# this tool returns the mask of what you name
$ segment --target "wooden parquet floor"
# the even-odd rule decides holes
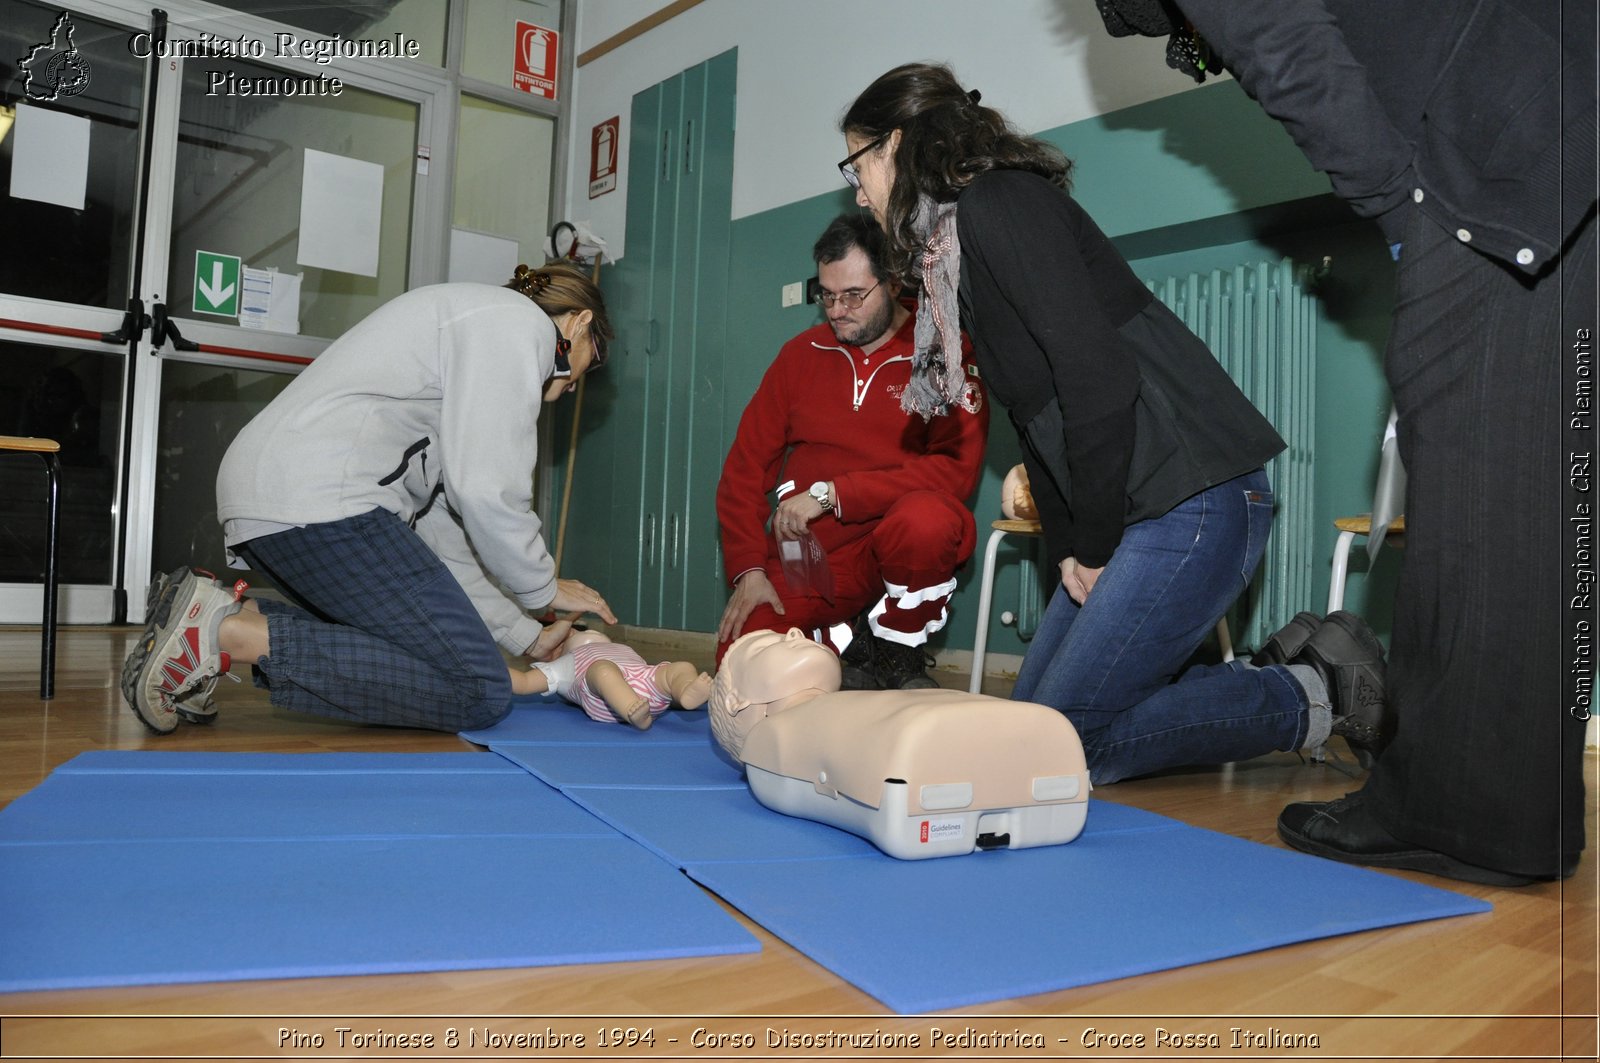
[[[1493,913],[1363,933],[1061,992],[998,1002],[944,1017],[899,1017],[739,915],[763,944],[756,955],[546,968],[0,994],[0,1058],[208,1058],[853,1058],[853,1050],[768,1048],[765,1031],[916,1031],[925,1047],[933,1030],[1038,1034],[1045,1047],[1023,1050],[953,1044],[896,1053],[861,1051],[858,1057],[1045,1058],[1596,1059],[1597,963],[1595,817],[1590,814],[1590,854],[1574,879],[1512,891],[1414,878],[1492,901]],[[0,628],[0,805],[31,789],[59,764],[86,750],[141,749],[228,751],[458,751],[478,748],[450,735],[345,726],[280,712],[247,683],[219,687],[220,720],[213,726],[185,726],[172,736],[152,737],[121,703],[115,681],[133,628],[69,629],[62,634],[56,699],[46,704],[37,698],[38,629]],[[1216,769],[1197,770],[1099,788],[1097,795],[1268,845],[1276,845],[1274,817],[1286,801],[1335,797],[1358,784],[1338,770],[1282,754]],[[432,1050],[356,1047],[350,1039],[378,1031],[428,1031]],[[547,1031],[584,1033],[585,1047],[535,1048],[484,1039],[523,1034],[529,1046]],[[128,898],[130,920],[142,904],[182,904],[183,883],[149,883],[150,896]],[[704,1047],[693,1042],[749,1032],[754,1046]],[[656,1044],[627,1043],[629,1026],[652,1029]],[[514,905],[516,883],[501,883],[489,893]],[[621,1047],[598,1047],[612,1026],[623,1031]],[[1203,1039],[1198,1049],[1172,1046],[1181,1033]],[[1586,763],[1592,805],[1595,757]],[[945,675],[946,684],[964,686],[966,677]],[[339,1049],[337,1027],[351,1029]]]

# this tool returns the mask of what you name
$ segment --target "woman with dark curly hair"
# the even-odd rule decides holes
[[[1082,735],[1094,781],[1104,783],[1181,765],[1225,762],[1321,744],[1332,733],[1344,734],[1366,761],[1380,752],[1390,728],[1382,710],[1382,649],[1358,618],[1340,613],[1301,646],[1275,640],[1251,663],[1184,666],[1245,586],[1263,554],[1275,501],[1262,466],[1285,445],[1195,336],[1150,293],[1068,190],[1071,163],[1052,145],[1020,134],[941,65],[907,64],[882,75],[855,100],[840,122],[848,152],[840,170],[886,231],[897,271],[921,281],[913,381],[902,400],[909,411],[938,416],[960,392],[959,327],[968,330],[986,383],[1017,429],[1048,548],[1062,580],[1025,658],[1013,697],[1051,705],[1067,714]]]

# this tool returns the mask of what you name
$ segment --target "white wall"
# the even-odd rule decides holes
[[[850,102],[879,74],[905,61],[948,61],[965,84],[1027,131],[1047,129],[1192,88],[1195,83],[1164,66],[1165,40],[1109,37],[1091,0],[729,0],[707,0],[576,71],[566,218],[589,220],[617,258],[624,252],[630,108],[634,94],[730,48],[740,48],[732,214],[736,219],[842,187],[835,165],[846,153],[836,123]],[[575,54],[579,54],[665,6],[664,0],[580,0]],[[622,118],[619,186],[596,200],[587,199],[589,138],[592,126],[616,114]]]

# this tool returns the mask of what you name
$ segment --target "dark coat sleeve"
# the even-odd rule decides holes
[[[1323,0],[1177,0],[1178,6],[1217,53],[1245,91],[1272,117],[1280,121],[1313,166],[1328,175],[1337,194],[1362,216],[1376,219],[1390,243],[1399,242],[1416,182],[1412,169],[1414,147],[1395,125],[1374,92],[1364,67],[1356,60]]]

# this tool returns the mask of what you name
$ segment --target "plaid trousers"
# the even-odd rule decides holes
[[[452,732],[490,726],[509,713],[510,683],[506,663],[487,627],[452,574],[405,523],[387,510],[375,509],[362,515],[255,538],[233,549],[299,605],[257,600],[268,620],[270,654],[256,661],[260,680],[276,706],[346,721]]]

